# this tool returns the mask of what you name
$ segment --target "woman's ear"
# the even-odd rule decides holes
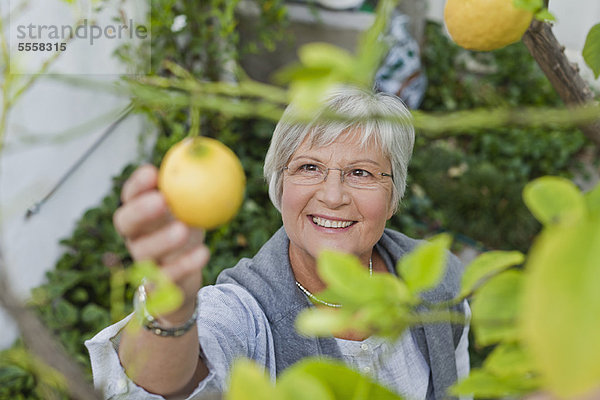
[[[387,217],[386,220],[389,220],[395,213],[398,207],[394,205],[392,200],[391,198],[388,207]],[[393,194],[392,197],[393,199]]]
[[[394,208],[393,209],[392,207],[388,213],[387,219],[385,220],[390,220],[391,218],[395,213]]]

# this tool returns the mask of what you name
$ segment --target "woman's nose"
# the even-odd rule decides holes
[[[343,172],[336,169],[330,169],[324,181],[319,186],[319,188],[316,194],[317,199],[331,208],[337,208],[350,202],[350,197],[346,185],[342,182],[343,176],[341,175]]]

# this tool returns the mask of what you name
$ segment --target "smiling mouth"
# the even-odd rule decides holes
[[[320,217],[315,216],[311,216],[313,223],[321,227],[339,229],[348,227],[355,223],[355,221],[335,220],[331,220]]]

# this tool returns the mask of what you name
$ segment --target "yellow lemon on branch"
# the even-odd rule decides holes
[[[533,12],[515,7],[512,0],[447,0],[444,12],[444,20],[449,33],[454,42],[465,49],[483,51],[489,51],[501,48],[520,40],[532,21]]]
[[[237,213],[243,201],[246,180],[243,168],[239,160],[232,150],[219,141],[211,138],[203,137],[185,138],[172,146],[166,154],[159,169],[158,184],[159,189],[163,194],[172,213],[181,221],[191,226],[210,230],[230,221]]]

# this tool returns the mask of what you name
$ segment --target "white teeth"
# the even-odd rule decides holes
[[[318,217],[312,217],[313,222],[318,225],[323,227],[330,228],[344,228],[349,226],[354,222],[350,221],[338,221],[330,220]]]

